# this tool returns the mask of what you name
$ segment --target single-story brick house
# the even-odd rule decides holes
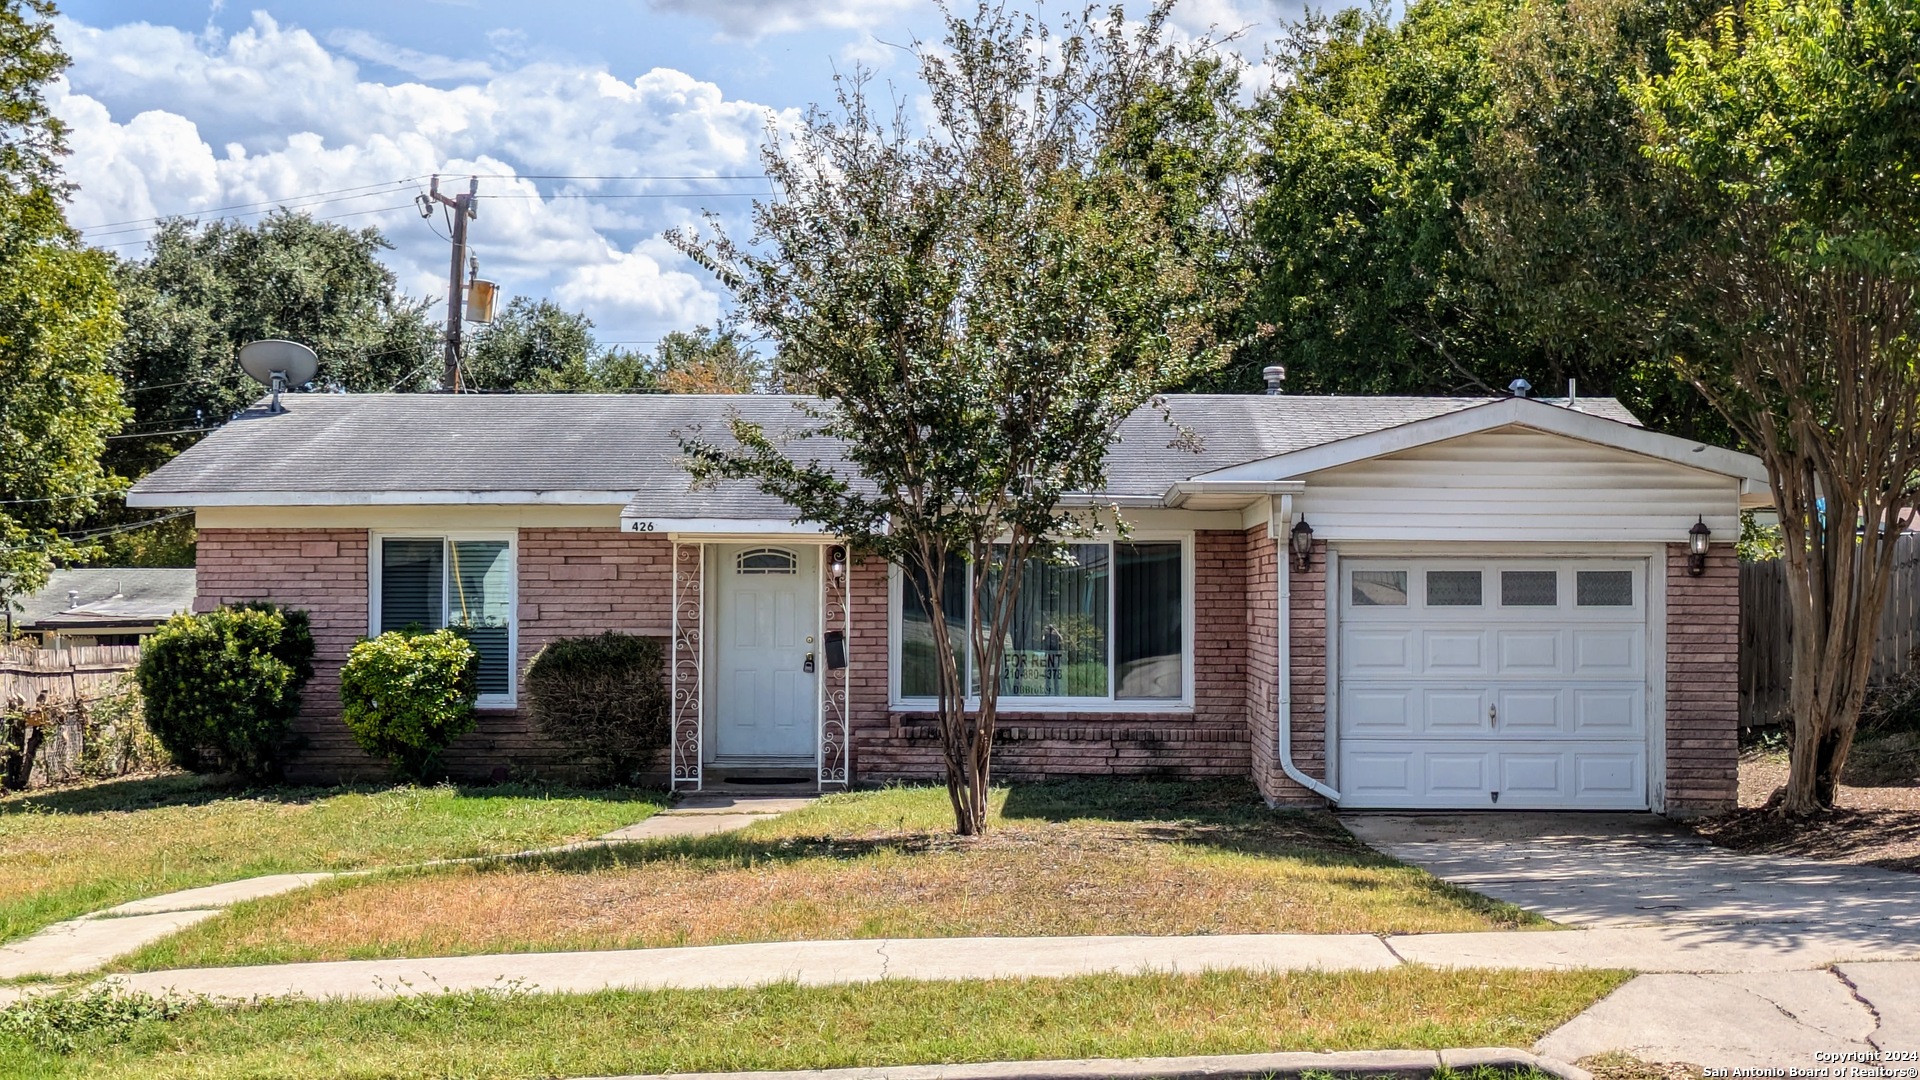
[[[1012,777],[1078,775],[1251,776],[1270,800],[1372,808],[1607,808],[1698,814],[1731,806],[1736,780],[1739,511],[1769,503],[1764,471],[1755,457],[1651,432],[1610,399],[1173,395],[1167,407],[1192,438],[1176,438],[1152,409],[1129,420],[1110,454],[1110,488],[1087,499],[1120,509],[1129,534],[1074,544],[1072,565],[1035,567],[1003,672],[1000,770]],[[547,640],[611,629],[670,638],[675,740],[666,762],[675,785],[798,769],[824,786],[938,775],[940,760],[930,707],[929,620],[888,565],[846,559],[843,546],[746,483],[694,489],[679,464],[678,434],[740,413],[777,429],[802,424],[793,398],[769,396],[290,396],[281,414],[257,407],[137,484],[130,506],[193,508],[199,529],[198,606],[265,598],[310,610],[320,655],[300,728],[309,742],[298,769],[313,778],[373,772],[338,720],[337,670],[355,639],[407,623],[465,626],[483,655],[483,720],[447,757],[458,771],[541,767],[566,750],[543,743],[517,710],[519,672]],[[1709,532],[1704,558],[1689,554],[1699,529]]]

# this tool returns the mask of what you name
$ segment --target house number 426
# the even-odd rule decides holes
[[[643,533],[652,532],[656,531],[656,522],[649,520],[628,520],[628,531]]]

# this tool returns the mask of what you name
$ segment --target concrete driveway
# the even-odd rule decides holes
[[[1920,947],[1920,875],[1786,857],[1742,855],[1719,849],[1652,814],[1347,814],[1341,822],[1370,846],[1455,884],[1526,908],[1564,925],[1594,928],[1649,926],[1666,929],[1677,947],[1707,942],[1778,947],[1836,939],[1865,956]],[[1622,1051],[1648,1061],[1683,1062],[1703,1067],[1820,1067],[1817,1054],[1910,1051],[1920,1047],[1920,961],[1823,964],[1803,971],[1642,975],[1539,1043],[1537,1051],[1569,1062],[1603,1052]]]

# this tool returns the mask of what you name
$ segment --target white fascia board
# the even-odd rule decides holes
[[[1507,426],[1519,426],[1666,461],[1685,467],[1767,484],[1765,467],[1756,456],[1668,435],[1534,399],[1508,398],[1256,461],[1244,463],[1194,477],[1194,481],[1288,479]]]
[[[1090,507],[1157,508],[1165,505],[1161,497],[1150,495],[1114,495],[1071,493],[1060,496],[1057,504],[1061,506],[1079,508]]]
[[[1206,476],[1173,483],[1163,498],[1166,505],[1177,508],[1185,504],[1191,496],[1203,494],[1243,496],[1249,505],[1269,496],[1295,494],[1305,489],[1305,482],[1300,480],[1244,479],[1231,478],[1209,479],[1215,473]]]
[[[168,492],[142,491],[137,487],[128,493],[126,505],[135,507],[316,506],[503,505],[626,505],[634,497],[632,492],[562,490],[526,491],[259,491],[233,492]]]
[[[825,527],[809,522],[796,523],[786,519],[684,518],[654,517],[623,513],[620,528],[623,533],[652,534],[682,536],[795,536],[819,537],[831,535]]]

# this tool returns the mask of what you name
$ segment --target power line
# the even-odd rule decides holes
[[[680,192],[658,193],[536,193],[527,194],[496,194],[479,196],[483,199],[515,199],[526,200],[539,199],[545,201],[569,199],[682,199],[739,197],[756,198],[766,196],[769,192]]]
[[[264,200],[194,211],[106,223],[100,225],[83,227],[81,231],[92,231],[130,225],[157,222],[169,217],[188,216],[199,213],[210,214],[234,210],[242,210],[263,206],[275,206],[286,202],[381,188],[415,182],[426,174],[398,180],[285,197],[280,199]]]
[[[76,540],[92,540],[134,531],[191,515],[196,511],[188,509],[137,522],[90,530],[61,534],[63,539]]]
[[[414,203],[409,203],[373,209],[318,217],[312,219],[318,221],[329,221],[414,208]],[[156,233],[134,240],[109,244],[92,245],[99,248],[113,248],[142,245],[150,241]]]
[[[668,175],[644,175],[640,174],[622,175],[546,174],[514,173],[510,174],[474,174],[486,178],[502,179],[626,181],[694,181],[717,180],[744,180],[767,179],[765,173],[744,174]]]

